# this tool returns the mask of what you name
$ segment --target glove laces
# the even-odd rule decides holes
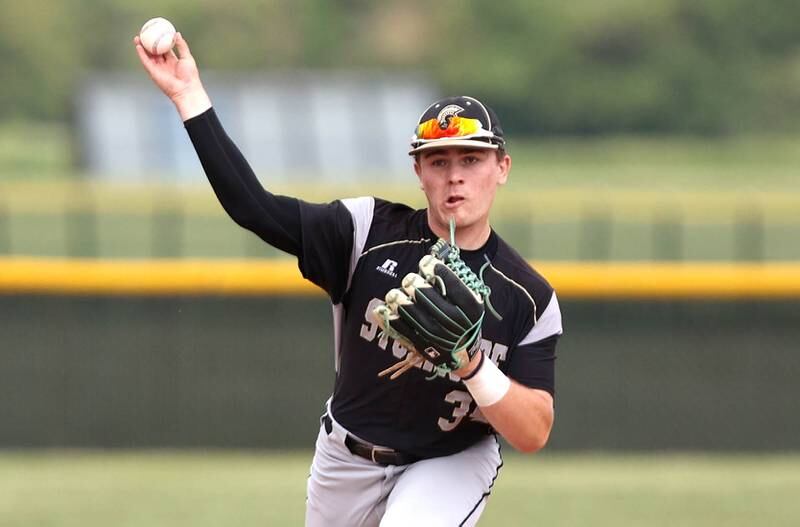
[[[502,316],[496,311],[492,304],[490,299],[491,289],[483,280],[483,275],[486,269],[490,264],[489,258],[485,256],[486,262],[481,267],[477,276],[460,257],[460,248],[456,245],[455,236],[455,221],[452,216],[449,221],[450,239],[450,243],[440,238],[431,248],[430,253],[444,261],[446,264],[458,277],[464,283],[481,297],[489,310],[497,320],[502,320]],[[439,278],[439,284],[446,293],[444,283]]]

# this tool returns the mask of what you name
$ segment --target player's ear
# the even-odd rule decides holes
[[[499,171],[498,178],[498,185],[504,185],[507,181],[511,167],[511,158],[508,154],[504,154],[498,161],[498,167]]]
[[[415,155],[413,166],[415,173],[420,181],[420,185],[422,189],[421,180],[421,168],[419,155],[417,155],[416,157]]]

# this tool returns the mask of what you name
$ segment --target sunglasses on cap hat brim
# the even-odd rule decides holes
[[[415,134],[412,138],[411,144],[412,148],[409,152],[409,156],[422,151],[436,148],[453,147],[461,147],[496,150],[505,142],[497,136],[493,132],[483,129],[479,121],[472,119],[462,119],[461,121],[469,121],[472,127],[450,126],[444,129],[437,125],[436,120],[432,119],[419,125]]]

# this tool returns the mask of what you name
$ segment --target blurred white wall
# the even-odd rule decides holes
[[[407,153],[409,140],[418,116],[438,95],[434,86],[421,75],[368,74],[361,72],[294,72],[289,74],[259,75],[204,74],[204,84],[227,131],[241,149],[256,172],[272,181],[358,181],[378,174],[387,179],[408,177],[410,162]],[[202,170],[180,120],[172,105],[147,78],[131,74],[91,75],[76,101],[79,136],[83,168],[97,180],[195,182]]]

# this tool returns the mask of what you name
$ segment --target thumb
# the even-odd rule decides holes
[[[188,58],[192,57],[188,44],[180,32],[176,32],[175,43],[180,59]]]

